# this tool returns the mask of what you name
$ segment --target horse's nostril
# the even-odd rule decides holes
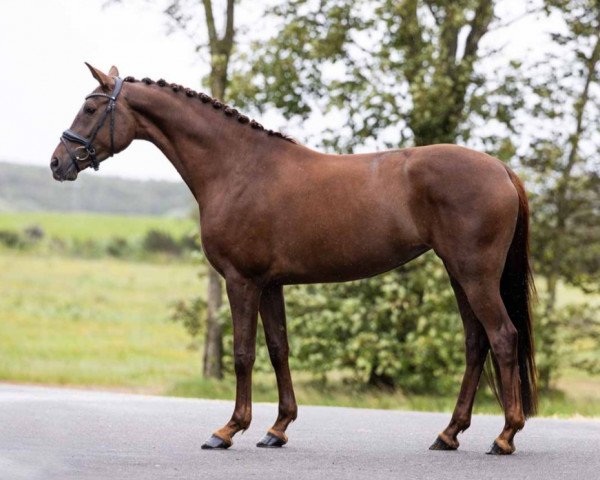
[[[50,164],[51,168],[57,168],[59,164],[59,160],[55,157],[51,160]]]

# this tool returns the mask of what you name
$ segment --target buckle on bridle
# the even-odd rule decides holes
[[[90,148],[94,149],[92,148],[94,147],[87,147],[83,145],[78,147],[77,147],[74,152],[74,156],[77,161],[82,161],[86,160],[92,155],[95,153],[90,152]],[[81,150],[85,151],[85,156],[80,156],[77,152]]]

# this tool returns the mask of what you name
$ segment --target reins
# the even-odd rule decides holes
[[[86,100],[93,97],[104,97],[109,100],[106,108],[101,118],[92,131],[89,137],[87,138],[69,129],[65,130],[61,137],[61,142],[65,147],[74,166],[78,173],[81,169],[78,163],[89,159],[95,171],[99,170],[99,162],[96,156],[96,149],[93,144],[98,133],[103,126],[108,116],[110,115],[110,137],[111,149],[109,157],[114,156],[114,142],[115,112],[116,102],[122,88],[123,80],[118,77],[114,77],[115,85],[111,94],[99,93],[93,93],[86,96]],[[67,141],[81,145],[74,150],[70,150]],[[79,156],[78,151],[85,150],[85,156]]]

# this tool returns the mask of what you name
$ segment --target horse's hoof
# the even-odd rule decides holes
[[[508,450],[503,448],[495,441],[494,441],[490,449],[487,453],[489,455],[508,455],[512,454],[515,450],[514,446],[510,445],[510,447]]]
[[[439,436],[438,436],[435,441],[429,448],[429,450],[443,450],[447,451],[452,450],[456,450],[458,446],[453,446],[448,444]]]
[[[201,447],[203,449],[227,449],[232,445],[229,443],[217,436],[213,434]]]
[[[274,448],[281,447],[287,443],[287,441],[280,438],[276,436],[269,432],[256,444],[257,447],[264,448]]]

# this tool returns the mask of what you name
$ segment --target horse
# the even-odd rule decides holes
[[[288,360],[289,355],[283,285],[348,281],[373,276],[394,269],[432,249],[442,260],[454,291],[465,332],[466,367],[456,405],[449,423],[430,446],[431,450],[456,450],[459,446],[457,436],[470,426],[474,399],[487,356],[491,353],[494,381],[506,421],[488,453],[509,455],[515,451],[514,437],[537,408],[536,372],[530,308],[532,281],[529,259],[529,206],[524,186],[515,173],[497,158],[456,145],[444,144],[362,154],[340,155],[320,153],[300,144],[284,134],[270,130],[218,100],[166,80],[122,78],[114,65],[106,74],[86,63],[99,86],[89,95],[51,157],[50,166],[55,180],[76,180],[78,173],[126,149],[135,138],[152,142],[171,161],[199,204],[201,241],[207,259],[225,281],[233,325],[236,396],[232,418],[203,444],[202,449],[225,449],[231,447],[235,433],[248,429],[252,419],[251,378],[255,354],[258,313],[262,319],[268,350],[277,380],[279,399],[277,420],[256,446],[281,447],[289,441],[285,431],[297,416],[297,407]]]

